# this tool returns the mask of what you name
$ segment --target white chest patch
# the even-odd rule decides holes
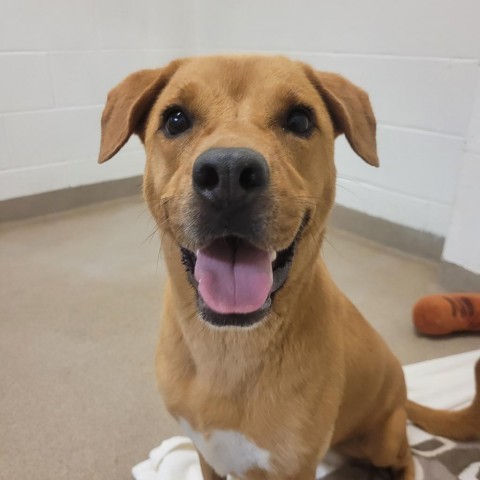
[[[259,468],[269,472],[270,466],[270,452],[258,447],[241,433],[231,430],[214,430],[207,436],[192,429],[189,423],[184,419],[180,418],[179,422],[184,431],[190,438],[209,465],[215,470],[218,475],[225,476],[229,474],[241,477],[249,470],[253,468]]]

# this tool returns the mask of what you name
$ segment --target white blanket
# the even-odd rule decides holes
[[[409,396],[413,400],[427,406],[444,409],[457,409],[468,405],[474,396],[475,388],[473,373],[473,367],[480,354],[480,350],[474,351],[418,363],[404,367]],[[480,444],[459,444],[446,439],[436,438],[409,424],[408,429],[409,441],[415,454],[416,470],[416,480],[476,480],[480,478]],[[186,437],[174,437],[164,441],[151,451],[148,459],[133,467],[132,473],[135,480],[203,480],[200,469],[198,456],[190,440]],[[354,478],[361,480],[362,472],[356,467],[347,467],[344,460],[335,455],[329,455],[317,470],[317,478],[331,479]],[[387,478],[380,473],[372,477],[371,473],[364,478]]]

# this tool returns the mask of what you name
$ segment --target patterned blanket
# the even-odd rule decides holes
[[[437,437],[429,438],[411,445],[415,458],[416,480],[480,480],[480,443],[459,443]],[[389,471],[347,463],[323,475],[321,471],[318,479],[325,480],[392,480],[393,478]],[[410,432],[412,438],[416,435],[420,437],[426,434],[412,426]]]
[[[448,409],[457,409],[469,405],[474,395],[475,387],[473,373],[473,367],[480,354],[480,350],[419,363],[404,367],[409,395],[412,400],[433,408]],[[438,437],[434,437],[409,424],[408,429],[409,442],[414,455],[416,470],[416,480],[480,480],[480,443],[461,443]],[[175,437],[164,442],[150,453],[149,459],[132,468],[132,473],[135,480],[202,480],[197,456],[190,441],[184,437]],[[323,480],[392,480],[392,474],[388,471],[351,463],[335,455],[329,455],[317,469],[317,478]]]

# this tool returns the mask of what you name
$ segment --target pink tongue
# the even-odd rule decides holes
[[[198,291],[208,307],[221,314],[249,313],[257,310],[263,306],[270,292],[273,281],[272,267],[269,253],[258,249],[241,241],[235,248],[231,243],[223,239],[218,239],[204,249],[198,251],[194,275],[199,284]]]

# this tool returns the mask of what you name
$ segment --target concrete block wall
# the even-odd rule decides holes
[[[100,116],[108,90],[128,74],[139,69],[159,66],[176,57],[190,54],[194,40],[193,13],[190,0],[178,0],[174,2],[115,0],[0,0],[0,200],[19,197],[59,189],[138,175],[143,172],[144,158],[140,143],[134,138],[120,154],[116,162],[99,167],[95,161],[98,151],[100,134],[99,127]]]
[[[476,0],[407,0],[400,2],[380,0],[299,0],[293,3],[282,0],[179,0],[175,2],[156,0],[0,0],[0,200],[51,190],[141,174],[143,167],[143,156],[138,141],[132,141],[115,162],[109,162],[100,168],[95,163],[99,138],[99,117],[106,92],[125,75],[139,68],[160,65],[175,57],[192,53],[249,52],[281,53],[309,62],[316,68],[342,73],[369,92],[379,123],[378,138],[381,168],[373,169],[357,159],[343,138],[337,141],[338,203],[413,228],[444,236],[448,234],[456,197],[457,183],[471,121],[476,88],[480,77],[480,31],[476,22],[480,15],[480,3]],[[479,143],[474,134],[473,145]]]
[[[448,262],[458,265],[471,272],[480,275],[480,77],[477,83],[476,93],[470,125],[463,154],[463,160],[460,168],[458,186],[444,251],[444,259]]]

